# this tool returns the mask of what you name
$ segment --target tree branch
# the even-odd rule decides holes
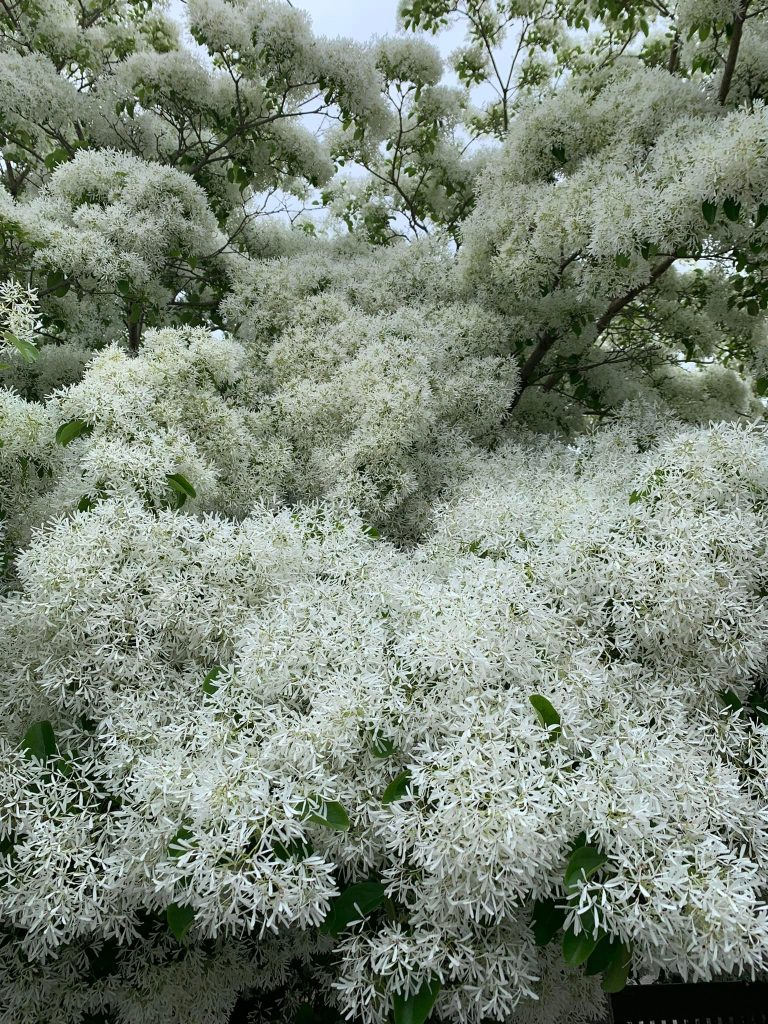
[[[721,105],[725,104],[731,86],[733,74],[735,69],[742,37],[744,23],[749,0],[741,0],[733,25],[729,48],[718,94],[718,100]]]
[[[640,294],[654,283],[674,263],[676,256],[666,256],[651,271],[648,281],[631,289],[623,295],[617,297],[610,302],[606,310],[595,323],[595,335],[593,341],[602,334],[616,316]],[[553,346],[562,337],[561,333],[550,329],[540,336],[522,368],[520,388],[505,411],[503,422],[507,422],[525,390],[533,383],[533,373]],[[565,267],[561,266],[561,274]],[[574,256],[566,262],[571,262]]]
[[[596,322],[596,337],[601,334],[615,317],[622,310],[641,293],[658,279],[674,262],[677,257],[673,255],[666,257],[652,269],[648,281],[631,289],[627,293],[612,300],[605,312]]]
[[[676,31],[675,33],[670,52],[667,68],[670,74],[674,74],[678,71],[681,46],[681,41],[678,33]]]

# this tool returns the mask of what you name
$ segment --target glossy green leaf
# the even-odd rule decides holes
[[[178,493],[183,495],[188,498],[192,498],[196,497],[196,491],[192,484],[181,474],[167,474],[166,479],[170,488]]]
[[[64,148],[56,148],[45,156],[44,161],[46,168],[50,171],[54,170],[58,165],[69,160],[69,153]]]
[[[586,831],[582,831],[577,836],[572,843],[569,850],[569,855],[579,848],[587,846],[587,838]]]
[[[553,899],[536,900],[531,920],[531,924],[536,946],[546,946],[563,926],[566,916],[566,911],[558,907]]]
[[[55,439],[58,444],[65,446],[80,436],[89,436],[93,430],[93,426],[80,419],[74,419],[59,426],[56,432]]]
[[[167,474],[166,478],[169,488],[173,491],[176,498],[176,509],[181,508],[188,498],[194,498],[196,495],[196,491],[192,484],[181,474]]]
[[[47,279],[47,290],[57,297],[64,297],[71,287],[70,283],[66,280],[66,276],[63,271],[57,270],[48,274]]]
[[[560,724],[561,722],[560,716],[548,699],[543,696],[538,694],[534,694],[529,697],[529,701],[534,708],[540,723],[549,731],[551,736],[555,738],[559,736],[561,732]]]
[[[610,967],[623,948],[621,943],[618,939],[604,934],[588,958],[585,967],[585,974],[590,976],[602,973]]]
[[[7,343],[17,350],[25,362],[31,363],[36,361],[39,356],[39,351],[35,345],[28,341],[20,338],[10,331],[4,331],[4,337]]]
[[[599,937],[591,935],[583,931],[576,935],[571,928],[564,933],[562,944],[562,949],[565,962],[572,966],[578,966],[588,960],[598,944]]]
[[[705,200],[702,204],[702,211],[705,221],[710,225],[714,224],[717,214],[717,204]]]
[[[196,846],[197,842],[190,842],[193,838],[193,832],[184,826],[181,826],[169,842],[167,850],[169,857],[178,858],[188,851],[192,847]]]
[[[325,801],[316,797],[309,797],[299,808],[300,815],[311,822],[336,831],[347,831],[350,827],[350,821],[346,811],[342,805],[335,801]]]
[[[166,910],[166,917],[169,928],[175,937],[180,941],[183,939],[193,924],[195,915],[193,907],[171,903]]]
[[[406,794],[411,778],[411,772],[407,769],[394,778],[385,789],[381,799],[383,804],[388,804],[399,800]]]
[[[620,943],[611,963],[604,972],[602,987],[604,992],[613,993],[621,991],[627,984],[632,958],[631,948]]]
[[[336,936],[353,921],[357,921],[366,916],[379,907],[385,898],[385,888],[383,884],[376,882],[362,882],[351,885],[332,901],[330,909],[320,929],[323,933]]]
[[[608,858],[596,848],[591,846],[579,846],[571,855],[564,876],[564,884],[567,891],[573,891],[578,889],[580,884],[586,879],[588,879],[607,862]]]
[[[298,838],[284,843],[279,840],[272,841],[272,850],[279,860],[286,862],[291,859],[298,860],[303,860],[312,855],[314,851],[313,844],[307,839]]]
[[[50,722],[44,719],[30,726],[22,738],[21,745],[28,757],[45,761],[50,757],[57,754],[58,750],[54,732]]]
[[[731,198],[727,198],[722,205],[727,218],[731,221],[738,221],[741,213],[741,207],[738,202]]]
[[[203,692],[207,695],[214,695],[220,687],[214,682],[225,670],[224,666],[218,665],[212,668],[207,674],[203,682],[202,687]]]
[[[418,992],[410,996],[395,995],[393,1001],[393,1016],[394,1024],[423,1024],[428,1020],[441,989],[441,983],[438,979],[434,978],[421,987]]]
[[[374,757],[383,759],[392,755],[395,750],[395,745],[393,741],[386,737],[379,735],[371,742],[371,752]]]

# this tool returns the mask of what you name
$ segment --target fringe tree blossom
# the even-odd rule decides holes
[[[147,510],[134,498],[113,498],[40,531],[18,560],[19,592],[4,603],[1,648],[8,694],[3,706],[4,780],[4,913],[41,980],[18,982],[14,945],[4,947],[4,989],[18,1019],[48,993],[74,989],[57,975],[63,950],[117,940],[112,973],[95,988],[82,979],[78,1006],[113,1002],[132,1020],[134,972],[143,976],[145,1020],[162,1020],[169,981],[151,980],[148,957],[175,957],[158,919],[150,946],[144,925],[177,903],[194,909],[184,976],[226,1004],[233,991],[230,974],[211,969],[225,936],[236,948],[321,924],[333,897],[349,883],[378,876],[392,904],[385,918],[371,917],[339,942],[331,1002],[369,1022],[384,1020],[395,996],[434,974],[444,981],[437,1009],[450,1020],[537,1019],[536,999],[554,985],[594,1007],[599,989],[532,941],[531,902],[553,896],[582,929],[593,922],[634,947],[633,971],[707,977],[716,971],[766,970],[768,911],[763,898],[768,843],[764,814],[767,725],[747,715],[748,698],[766,660],[765,496],[768,478],[764,432],[734,427],[699,429],[636,415],[574,447],[525,438],[483,458],[438,513],[433,537],[409,553],[369,537],[356,517],[331,505],[278,512],[259,509],[239,524],[215,516]],[[580,832],[607,857],[599,874],[565,897],[561,879],[571,842]],[[53,726],[58,760],[26,760],[17,743],[30,721],[45,719]],[[339,833],[305,818],[300,807],[313,794],[342,806],[350,824]],[[543,692],[558,711],[563,728],[555,739],[538,721],[528,697]],[[409,781],[395,802],[381,802],[388,785],[405,771]],[[744,702],[739,712],[724,707],[717,693],[726,688]],[[206,1020],[205,1002],[189,1019]],[[269,986],[257,969],[251,984]]]
[[[468,31],[447,84],[440,52],[422,37],[402,34],[365,45],[315,36],[304,12],[281,0],[188,0],[192,52],[163,4],[149,0],[9,0],[0,5],[0,527],[3,548],[0,632],[0,1024],[223,1024],[246,1015],[265,1024],[426,1024],[587,1024],[628,981],[768,978],[768,438],[767,434],[768,24],[763,6],[747,1],[426,0],[398,5],[404,29],[437,33],[457,20]]]

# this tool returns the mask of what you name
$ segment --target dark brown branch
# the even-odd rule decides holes
[[[532,384],[534,372],[550,350],[562,336],[560,332],[550,329],[540,336],[522,368],[520,387],[504,414],[503,421],[507,422],[527,387]],[[606,310],[596,322],[594,340],[602,334],[616,316],[640,294],[657,280],[675,261],[676,256],[667,256],[652,269],[648,281],[631,289],[623,295],[617,297],[610,302]],[[562,265],[561,274],[566,267]],[[574,257],[566,262],[571,262]]]
[[[612,300],[605,312],[596,322],[596,338],[604,331],[610,323],[625,307],[669,269],[674,262],[676,257],[672,255],[666,257],[652,269],[648,281],[631,289],[627,293]]]
[[[681,45],[681,41],[679,35],[675,33],[669,57],[667,69],[671,75],[677,72],[679,65]]]
[[[735,69],[742,37],[744,23],[749,0],[741,0],[732,28],[731,39],[718,95],[718,99],[721,105],[725,103],[731,86],[733,74]]]
[[[128,350],[131,355],[137,355],[140,349],[143,330],[144,312],[142,308],[138,321],[134,323],[129,322],[127,326],[128,330]]]

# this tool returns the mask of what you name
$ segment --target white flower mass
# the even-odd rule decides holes
[[[147,0],[10,0],[0,5],[0,673],[0,1024],[228,1024],[235,1010],[265,1024],[584,1024],[605,1014],[607,995],[642,980],[768,980],[768,118],[768,13],[755,1],[613,2],[402,0],[399,35],[363,44],[314,36],[307,15],[284,0],[188,0],[187,26],[200,52],[186,47],[164,4]],[[429,34],[460,24],[468,30],[449,79]]]

